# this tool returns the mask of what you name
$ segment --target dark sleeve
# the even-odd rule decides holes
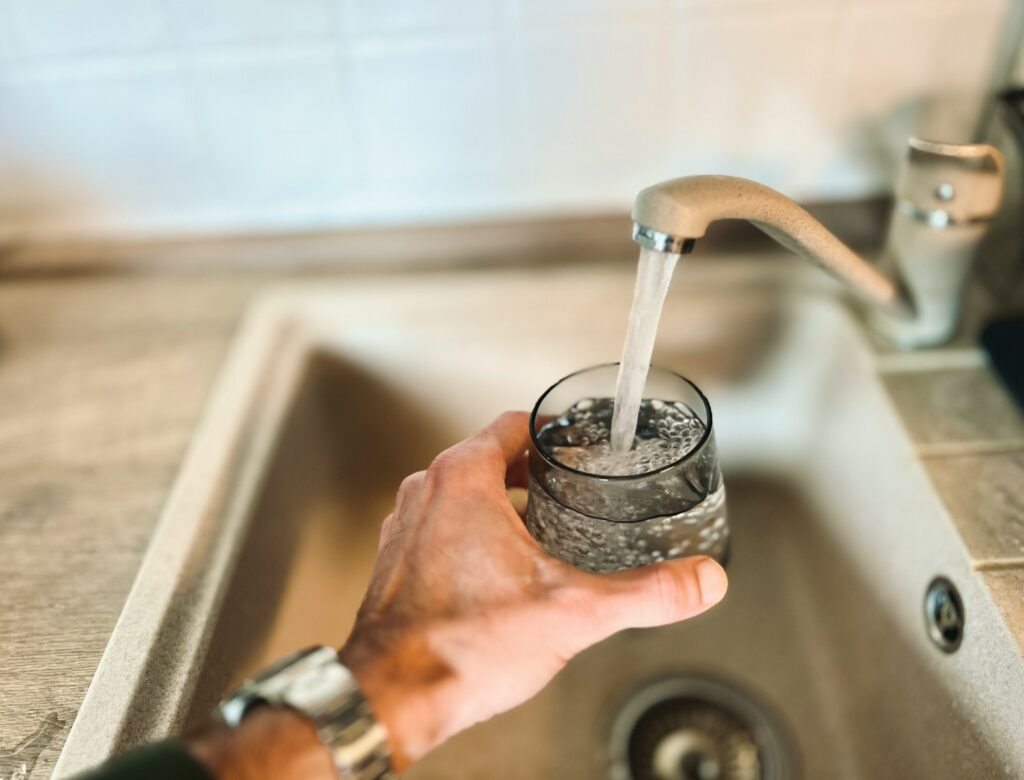
[[[181,741],[169,740],[140,748],[112,759],[101,766],[82,775],[78,776],[78,780],[214,780],[201,764],[189,754]]]

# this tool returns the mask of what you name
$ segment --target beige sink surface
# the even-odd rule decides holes
[[[449,742],[407,775],[411,778],[600,778],[607,774],[606,743],[612,716],[629,692],[650,679],[681,673],[709,675],[747,691],[779,721],[803,778],[1024,777],[1024,669],[882,389],[856,325],[828,291],[786,267],[750,275],[730,266],[692,270],[681,264],[667,304],[654,361],[693,378],[710,395],[726,479],[734,538],[730,593],[722,606],[687,624],[619,635],[581,655],[536,699]],[[251,312],[62,756],[57,774],[67,774],[129,744],[168,733],[207,711],[232,684],[289,650],[313,643],[341,643],[349,630],[374,559],[377,530],[401,478],[506,408],[528,408],[547,384],[576,368],[617,358],[631,293],[630,271],[577,271],[486,274],[283,290],[268,297]],[[927,639],[921,607],[926,586],[939,573],[958,584],[966,606],[967,629],[959,652],[945,655]]]

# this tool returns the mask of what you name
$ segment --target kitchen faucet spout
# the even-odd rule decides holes
[[[769,187],[747,179],[729,176],[699,175],[669,180],[644,189],[637,196],[633,210],[633,238],[638,244],[654,251],[687,253],[713,222],[726,219],[745,219],[788,249],[812,259],[842,281],[873,310],[875,325],[892,341],[902,347],[930,346],[949,339],[956,326],[962,289],[973,254],[1001,202],[1004,161],[998,149],[982,144],[940,144],[911,138],[908,160],[901,175],[885,261],[892,267],[890,276],[858,255],[794,201]]]

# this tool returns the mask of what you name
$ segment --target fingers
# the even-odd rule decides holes
[[[525,412],[505,412],[480,432],[440,454],[432,466],[435,470],[452,464],[459,465],[471,464],[481,473],[504,484],[507,473],[511,470],[512,484],[525,484],[525,467],[520,465],[529,441],[529,415]]]
[[[727,576],[721,566],[711,558],[701,556],[668,561],[655,565],[604,575],[590,575],[596,601],[592,612],[599,624],[594,627],[600,639],[622,629],[659,626],[681,621],[699,614],[720,601],[725,595],[728,585]]]
[[[468,441],[472,442],[478,439],[487,447],[493,449],[495,455],[500,455],[502,464],[506,470],[516,462],[521,459],[529,443],[529,414],[522,411],[509,411],[502,414],[479,434]]]
[[[418,503],[421,496],[426,475],[426,471],[418,471],[404,478],[396,494],[394,515],[402,515],[410,507],[415,507]]]
[[[529,462],[528,452],[524,451],[520,456],[507,467],[505,478],[506,487],[513,488],[528,488]]]
[[[404,478],[396,494],[395,507],[392,513],[386,517],[382,524],[377,548],[381,549],[400,532],[406,519],[409,514],[408,510],[410,506],[414,507],[419,501],[426,473],[425,471],[418,471]]]

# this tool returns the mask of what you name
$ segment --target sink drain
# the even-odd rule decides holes
[[[779,780],[792,776],[791,763],[780,732],[766,712],[748,695],[729,685],[704,677],[677,677],[653,683],[634,694],[616,718],[611,734],[610,779],[615,780]]]

